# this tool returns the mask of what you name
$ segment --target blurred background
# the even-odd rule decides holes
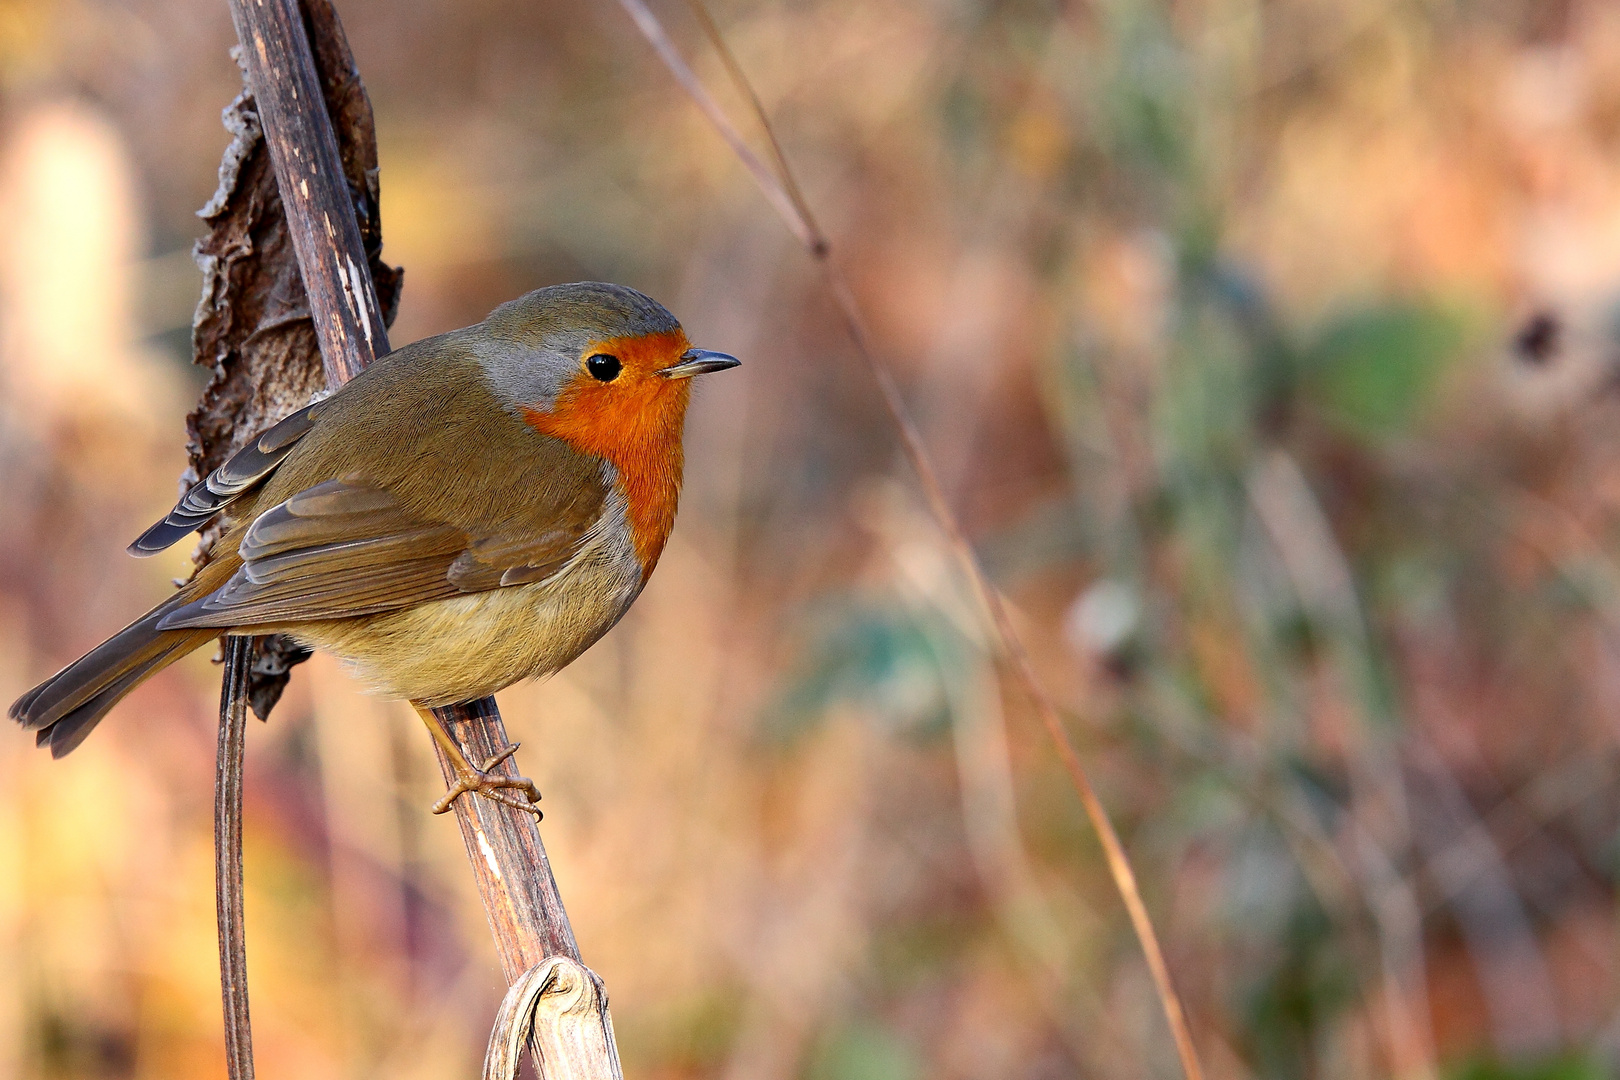
[[[1211,1077],[1586,1080],[1620,1069],[1620,23],[1609,0],[715,0],[715,14],[757,85],[914,408],[955,504],[1015,613],[1131,851]],[[615,4],[503,0],[339,0],[380,133],[385,257],[407,269],[396,343],[477,321],[496,303],[548,282],[609,278],[661,297],[702,345],[744,356],[745,367],[702,386],[689,419],[687,496],[662,568],[625,622],[562,675],[500,697],[525,769],[546,793],[544,832],[586,961],[607,981],[627,1074],[641,1079],[1175,1078],[1169,1035],[1093,834],[1023,696],[1000,678],[974,605],[898,456],[892,432],[816,272]],[[182,418],[204,379],[187,354],[199,278],[189,254],[227,137],[217,118],[240,87],[223,0],[0,1],[0,702],[9,700],[156,601],[187,559],[128,560],[122,547],[172,503],[183,462]],[[454,823],[427,813],[441,788],[421,724],[318,657],[248,741],[247,908],[259,1075],[269,1078],[474,1076],[503,986]],[[78,753],[53,763],[14,729],[0,737],[0,1076],[26,1079],[223,1076],[209,836],[218,670],[200,653],[133,695]],[[745,128],[748,117],[683,5],[660,3],[672,33]]]

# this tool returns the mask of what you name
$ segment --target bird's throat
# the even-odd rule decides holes
[[[551,410],[523,409],[524,420],[537,431],[562,439],[581,451],[606,459],[617,470],[619,491],[626,498],[628,523],[644,579],[650,575],[665,545],[675,519],[683,471],[682,433],[690,386],[683,380],[673,382],[656,375],[627,385],[576,383],[563,390]]]

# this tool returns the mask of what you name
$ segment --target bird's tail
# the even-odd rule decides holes
[[[170,664],[219,635],[219,629],[159,631],[156,624],[165,614],[192,598],[186,589],[148,612],[85,655],[19,698],[9,709],[9,715],[26,729],[37,731],[37,744],[50,746],[53,757],[60,758],[77,747],[102,717],[135,687]]]

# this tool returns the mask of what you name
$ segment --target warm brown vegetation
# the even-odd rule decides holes
[[[1620,290],[1620,12],[1599,0],[1444,4],[1301,0],[954,7],[821,1],[798,7],[718,5],[716,15],[775,118],[972,536],[1002,588],[1133,856],[1212,1077],[1489,1075],[1489,1058],[1559,1077],[1602,1074],[1620,1052],[1615,919],[1619,432],[1613,303]],[[341,11],[377,110],[387,257],[407,270],[395,342],[465,323],[526,287],[580,277],[620,279],[664,298],[700,338],[747,361],[694,403],[682,519],[651,587],[621,628],[555,681],[503,694],[502,708],[546,797],[546,835],[586,961],[608,981],[628,1075],[643,1077],[1173,1076],[1175,1062],[1142,961],[1076,799],[1023,697],[999,691],[976,616],[814,268],[615,5],[346,0]],[[216,113],[236,93],[224,4],[151,0],[116,8],[33,1],[4,9],[0,62],[0,699],[139,611],[181,566],[128,561],[121,547],[172,501],[193,377],[178,360],[197,285],[186,251],[224,141]],[[299,670],[275,718],[250,732],[246,851],[260,1076],[471,1076],[502,986],[454,828],[426,814],[439,782],[418,723],[319,659]],[[72,758],[53,764],[18,734],[0,749],[0,1076],[217,1076],[219,1058],[208,835],[217,671],[198,658],[140,692]],[[747,115],[682,5],[657,8],[733,115]]]

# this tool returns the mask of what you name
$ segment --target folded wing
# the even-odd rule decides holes
[[[514,527],[480,536],[452,525],[427,520],[402,508],[392,493],[355,477],[322,482],[295,495],[257,517],[238,547],[244,566],[218,590],[165,616],[158,629],[273,625],[367,615],[505,586],[546,580],[573,559],[600,514],[600,502],[590,514],[570,514],[541,528]]]

